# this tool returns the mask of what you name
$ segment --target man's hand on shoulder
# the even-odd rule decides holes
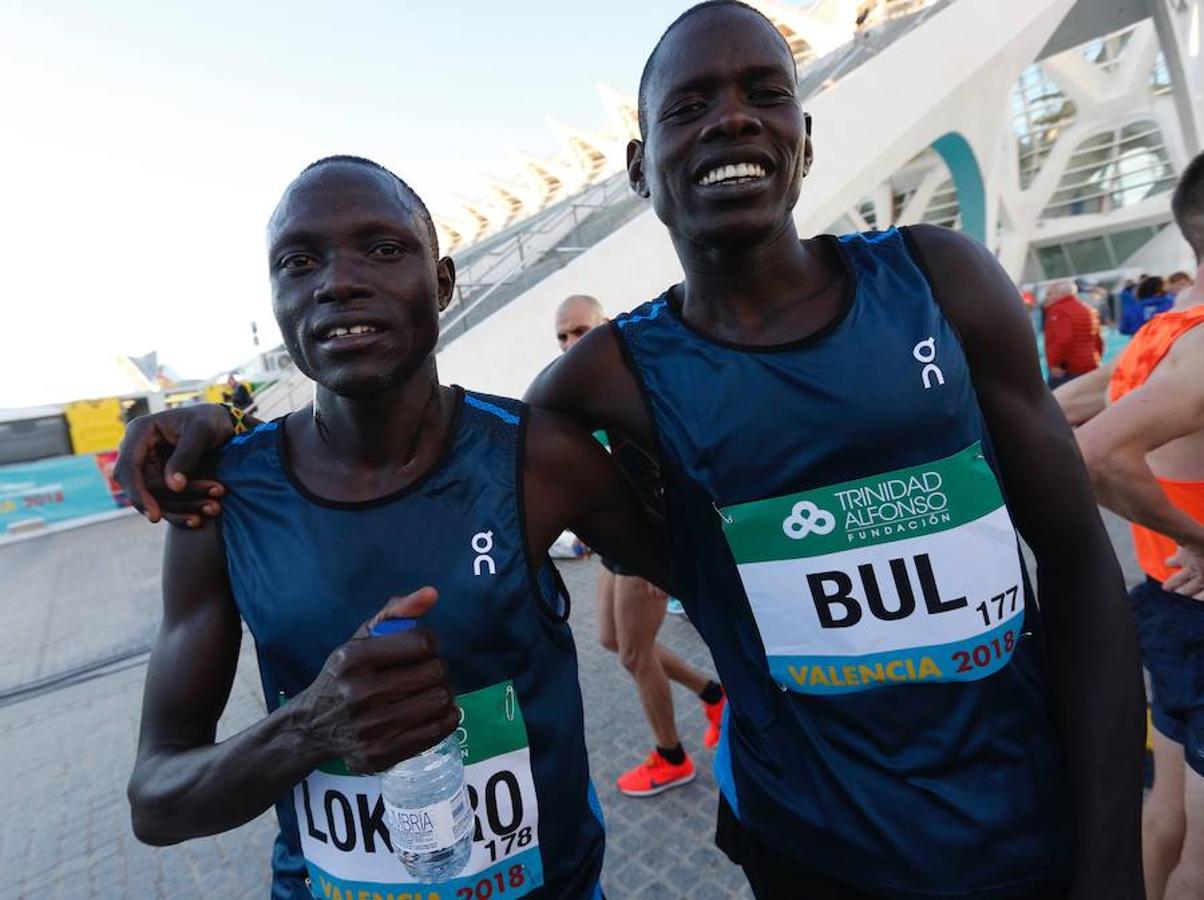
[[[138,417],[130,422],[121,443],[113,475],[137,510],[154,523],[164,519],[173,524],[197,528],[205,517],[216,517],[220,512],[219,499],[225,490],[218,482],[205,479],[194,479],[203,457],[226,443],[234,433],[233,422],[225,407],[218,404],[203,404]]]

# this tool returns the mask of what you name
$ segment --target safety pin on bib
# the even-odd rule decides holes
[[[512,683],[506,687],[504,698],[504,709],[507,720],[512,722],[514,720],[516,705],[516,697]]]
[[[729,525],[734,523],[734,518],[725,514],[718,506],[716,502],[712,501],[712,505],[719,517],[725,524]]]

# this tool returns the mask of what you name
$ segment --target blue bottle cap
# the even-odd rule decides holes
[[[380,636],[398,633],[411,630],[417,626],[417,621],[413,618],[393,618],[382,620],[370,629],[370,634],[374,636]]]

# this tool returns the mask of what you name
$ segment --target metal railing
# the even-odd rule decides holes
[[[252,406],[247,409],[249,413],[262,420],[269,420],[300,408],[313,400],[313,382],[295,367],[281,373],[279,379],[255,393]]]
[[[553,254],[577,255],[594,242],[571,239],[597,213],[611,208],[624,197],[632,197],[626,171],[614,174],[551,207],[535,217],[526,219],[470,251],[468,262],[457,266],[456,297],[441,317],[442,345],[465,331],[471,316],[507,286],[527,281],[523,275]],[[559,268],[567,260],[559,259],[549,269]]]
[[[955,0],[897,0],[875,10],[850,41],[806,65],[800,72],[800,95],[806,100],[847,75],[918,26],[950,5]]]

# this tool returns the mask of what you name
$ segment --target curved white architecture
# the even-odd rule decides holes
[[[801,233],[860,230],[929,221],[967,230],[988,244],[1018,284],[1099,272],[1192,269],[1191,255],[1170,224],[1169,193],[1178,171],[1204,145],[1204,0],[819,0],[805,8],[780,0],[751,0],[781,30],[796,54],[806,106],[813,116],[816,159],[795,215]],[[534,375],[557,353],[550,320],[556,304],[570,293],[593,293],[611,313],[633,307],[681,277],[663,226],[645,206],[642,213],[621,187],[625,144],[638,133],[635,98],[599,87],[607,124],[595,130],[551,122],[562,149],[550,160],[515,153],[513,177],[488,181],[487,195],[465,199],[458,210],[435,216],[441,239],[461,264],[466,289],[448,312],[449,330],[439,360],[443,379],[498,393],[521,394]],[[309,393],[293,386],[279,392],[291,402]]]

